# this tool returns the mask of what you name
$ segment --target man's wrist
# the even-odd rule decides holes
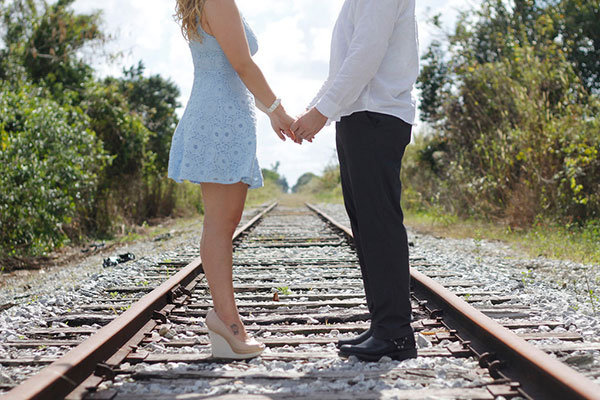
[[[325,99],[322,99],[312,108],[319,112],[319,114],[320,114],[328,119],[332,119],[333,116],[335,112],[334,111],[337,107],[336,105],[330,102]]]
[[[313,107],[312,110],[320,116],[325,117],[323,118],[327,118],[327,116],[326,116],[315,107]]]
[[[316,117],[325,122],[329,119],[329,118],[320,111],[319,110],[317,107],[313,107],[310,111],[313,111],[311,112],[315,113]]]

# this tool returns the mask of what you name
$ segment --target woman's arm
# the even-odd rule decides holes
[[[268,110],[266,106],[255,97],[255,104],[258,109],[263,112],[268,114]]]
[[[207,0],[203,9],[203,18],[211,32],[220,45],[232,66],[246,86],[255,97],[258,104],[266,105],[265,110],[275,101],[276,97],[266,80],[261,70],[252,59],[242,20],[234,0]],[[273,128],[281,139],[285,140],[282,132],[294,139],[294,135],[289,129],[294,120],[288,115],[281,104],[269,115]]]

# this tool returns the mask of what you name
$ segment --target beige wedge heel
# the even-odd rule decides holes
[[[209,335],[213,357],[225,359],[246,359],[255,357],[261,354],[265,350],[265,345],[253,339],[242,341],[235,337],[235,336],[220,319],[214,310],[210,310],[207,315],[205,320]]]

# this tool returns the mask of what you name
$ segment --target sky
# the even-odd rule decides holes
[[[344,0],[237,0],[238,7],[258,37],[259,51],[254,57],[274,91],[281,98],[286,109],[293,117],[302,113],[327,77],[330,41],[334,23]],[[178,112],[180,116],[190,95],[193,79],[193,67],[189,49],[174,18],[173,19],[175,0],[78,0],[73,4],[76,11],[81,12],[102,11],[104,31],[113,35],[114,39],[109,45],[109,52],[121,52],[122,56],[113,61],[104,56],[91,60],[101,77],[109,75],[120,76],[123,68],[136,64],[140,60],[144,62],[147,75],[158,74],[175,82],[181,90],[180,102],[183,106]],[[312,142],[299,146],[290,141],[282,142],[271,129],[267,116],[257,111],[258,120],[257,133],[258,148],[257,153],[261,167],[268,168],[280,161],[279,172],[287,178],[290,186],[294,185],[299,176],[306,172],[320,174],[327,165],[336,162],[334,125],[328,126]],[[417,17],[419,24],[420,52],[424,52],[432,39],[442,34],[426,23],[430,16],[440,13],[445,27],[451,28],[460,10],[473,7],[479,0],[441,0],[417,1]],[[418,122],[415,131],[419,129]]]

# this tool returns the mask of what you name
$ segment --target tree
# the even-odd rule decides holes
[[[70,7],[75,0],[59,0],[53,4],[49,4],[45,1],[27,0],[15,0],[2,8],[2,17],[5,27],[3,34],[4,49],[0,52],[3,59],[0,74],[3,80],[10,79],[16,65],[22,66],[27,78],[37,84],[43,84],[51,89],[57,98],[60,98],[65,90],[77,92],[83,90],[84,83],[92,78],[92,68],[80,57],[79,52],[84,48],[95,43],[103,43],[107,38],[99,29],[100,14],[75,14]]]
[[[120,92],[125,96],[130,110],[142,120],[145,127],[151,132],[148,143],[148,149],[156,155],[155,165],[159,174],[167,171],[171,139],[178,122],[176,110],[180,105],[178,101],[180,90],[171,80],[165,79],[159,75],[153,75],[149,77],[144,77],[145,65],[140,61],[137,66],[122,70],[125,75],[121,78],[107,78],[106,84],[116,83]]]
[[[179,90],[172,82],[157,75],[144,78],[144,64],[125,70],[123,78],[94,79],[92,66],[81,55],[92,48],[97,56],[109,37],[100,30],[101,17],[99,13],[77,14],[72,7],[74,0],[0,0],[0,173],[0,254],[39,254],[60,245],[68,238],[77,240],[85,235],[111,235],[115,227],[127,223],[141,223],[152,217],[170,215],[182,194],[186,202],[199,202],[200,191],[186,193],[185,187],[181,191],[165,177],[171,136],[177,123],[176,110]]]
[[[422,58],[423,63],[417,83],[417,87],[421,90],[421,94],[419,106],[421,113],[421,120],[428,122],[433,122],[439,120],[442,106],[443,91],[446,90],[448,83],[448,67],[444,59],[444,55],[441,42],[437,41],[433,41],[429,47],[427,52]]]
[[[576,70],[588,89],[598,92],[600,87],[600,0],[561,0],[554,15],[555,21],[569,60],[574,63]]]
[[[573,29],[573,35],[587,43],[580,55],[587,57],[592,52],[596,28],[584,24],[597,10],[582,13],[581,27],[577,28],[569,19],[576,11],[559,12],[563,4],[522,0],[507,3],[502,0],[484,0],[481,6],[462,15],[453,34],[449,35],[447,44],[432,43],[426,56],[419,82],[422,98],[421,110],[425,118],[435,129],[417,153],[421,168],[426,168],[443,184],[426,186],[440,191],[436,193],[423,193],[422,198],[439,198],[448,208],[467,214],[475,214],[507,219],[516,225],[530,224],[539,215],[582,221],[600,216],[600,160],[594,157],[600,153],[599,102],[583,78],[594,75],[593,62],[578,62],[569,40],[565,30]],[[581,0],[581,4],[597,4],[597,0]],[[415,190],[421,187],[417,180]],[[416,171],[415,177],[424,176]]]
[[[155,157],[148,145],[151,133],[144,125],[140,118],[130,112],[129,105],[116,84],[103,84],[91,82],[87,85],[82,106],[90,120],[91,127],[103,142],[105,150],[112,156],[111,164],[105,170],[105,177],[103,181],[105,186],[114,187],[131,184],[126,179],[139,178],[154,168],[154,161]]]
[[[41,254],[63,243],[67,238],[68,229],[78,229],[78,217],[80,210],[94,203],[98,179],[107,159],[101,143],[90,128],[89,120],[84,114],[70,106],[62,106],[51,99],[44,98],[42,90],[29,86],[14,92],[1,83],[0,88],[0,207],[0,255]]]
[[[272,165],[270,169],[263,168],[262,173],[265,180],[269,180],[273,181],[276,185],[280,187],[283,192],[286,193],[289,191],[289,185],[286,178],[280,175],[278,171],[280,164],[279,160],[276,163]]]
[[[299,177],[296,183],[292,188],[292,192],[295,193],[299,193],[302,189],[304,187],[309,184],[312,180],[316,178],[318,179],[317,175],[311,172],[306,172],[308,173],[305,173]]]

